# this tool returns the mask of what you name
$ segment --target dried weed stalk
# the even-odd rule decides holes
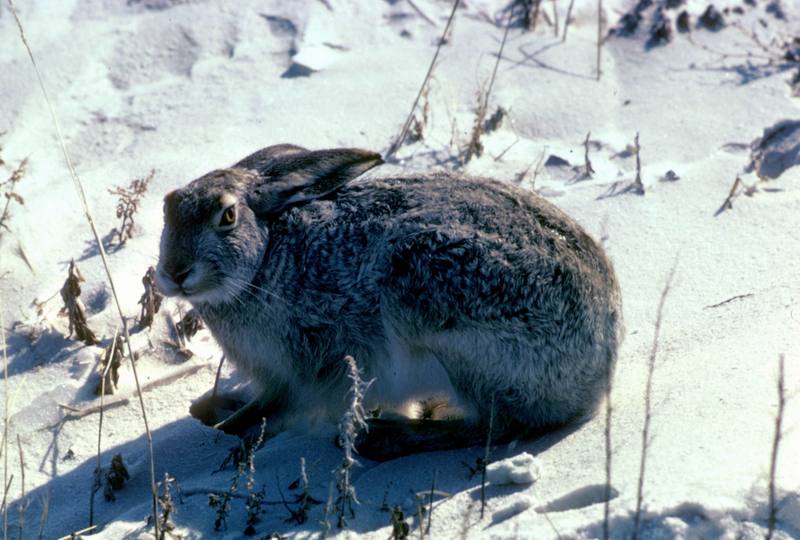
[[[514,16],[512,20],[513,24],[518,24],[526,31],[531,31],[535,30],[542,0],[514,0],[506,9]]]
[[[158,518],[160,525],[160,536],[158,540],[165,540],[167,534],[170,538],[177,539],[182,538],[173,533],[176,527],[171,518],[176,511],[175,504],[172,495],[172,489],[175,488],[180,498],[180,489],[175,478],[165,472],[163,481],[158,486],[163,490],[158,499],[161,512]]]
[[[386,161],[390,161],[394,155],[404,142],[407,136],[412,124],[416,110],[423,93],[427,93],[427,87],[434,69],[442,47],[447,41],[447,37],[450,31],[460,0],[454,0],[453,7],[431,62],[404,124],[397,138],[388,149],[384,158]]]
[[[0,189],[6,200],[3,209],[2,214],[0,214],[0,236],[4,230],[10,232],[8,222],[11,216],[11,207],[13,203],[24,206],[25,202],[23,198],[16,192],[17,185],[25,175],[28,163],[28,159],[24,158],[17,167],[13,169],[9,177],[0,183]],[[6,163],[0,154],[0,166],[4,166]],[[2,146],[0,146],[0,152],[2,152]]]
[[[119,382],[119,375],[118,371],[121,366],[124,357],[123,353],[124,349],[124,338],[117,333],[111,343],[103,352],[100,364],[101,379],[95,389],[95,395],[110,395],[114,394]]]
[[[152,326],[155,315],[160,308],[163,297],[156,289],[155,284],[155,268],[150,266],[143,277],[142,281],[144,288],[144,292],[138,303],[142,306],[138,323],[140,328],[148,328]]]
[[[117,236],[119,246],[124,245],[127,240],[133,237],[134,227],[134,217],[139,208],[141,200],[148,189],[149,185],[155,174],[155,170],[151,170],[147,176],[135,179],[126,187],[117,186],[107,191],[112,195],[116,195],[118,198],[116,209],[116,217],[121,220],[120,226],[112,230],[111,234]]]
[[[111,463],[105,474],[104,480],[104,496],[107,501],[111,502],[116,500],[114,492],[123,488],[126,481],[130,479],[129,474],[125,465],[121,454],[117,454],[112,457]]]
[[[584,157],[585,161],[583,179],[591,179],[595,171],[590,160],[589,155],[590,138],[591,132],[588,132],[584,142]]]
[[[286,521],[293,521],[300,525],[306,522],[308,518],[308,512],[316,505],[322,504],[322,502],[315,499],[311,496],[305,458],[301,456],[300,461],[300,477],[291,484],[289,489],[295,489],[300,486],[303,490],[296,497],[294,502],[297,504],[297,508],[293,510],[287,506],[287,509],[290,513],[290,518]]]
[[[643,502],[643,492],[645,477],[647,454],[651,442],[650,429],[652,414],[652,392],[653,378],[659,345],[664,306],[671,287],[677,264],[677,259],[670,272],[660,297],[655,325],[653,341],[647,364],[647,378],[644,399],[644,421],[642,431],[642,442],[638,483],[637,488],[636,507],[631,538],[637,540]]]
[[[87,323],[85,307],[80,298],[81,292],[80,283],[85,281],[82,275],[75,264],[74,260],[71,260],[68,271],[68,275],[60,292],[64,302],[64,306],[59,314],[67,314],[69,321],[69,333],[67,337],[71,337],[74,333],[77,339],[88,345],[93,345],[99,343],[93,331],[89,328]]]
[[[410,527],[406,520],[406,518],[400,506],[395,506],[392,510],[390,516],[390,523],[392,527],[391,538],[393,540],[404,540],[408,538],[410,533]]]
[[[492,74],[487,87],[480,90],[477,95],[478,104],[473,123],[473,127],[469,141],[466,146],[461,152],[459,157],[459,161],[462,166],[467,164],[474,157],[480,157],[483,152],[483,146],[480,140],[485,128],[489,101],[505,46],[513,18],[513,10],[509,12],[508,19]]]
[[[430,87],[426,85],[422,95],[422,106],[419,117],[415,113],[409,133],[406,139],[411,142],[417,142],[424,139],[424,132],[428,124],[430,112],[429,93]]]
[[[260,517],[264,511],[262,506],[266,493],[263,484],[259,491],[255,491],[255,474],[256,470],[254,460],[256,451],[263,444],[266,428],[266,419],[262,418],[259,434],[253,445],[251,445],[247,454],[247,465],[248,473],[245,485],[247,493],[247,497],[245,502],[246,518],[246,527],[243,533],[247,536],[252,536],[256,534],[255,525],[260,521]]]
[[[355,359],[351,356],[347,356],[343,359],[347,366],[348,374],[351,384],[349,392],[350,398],[350,403],[339,424],[339,442],[343,452],[343,459],[340,465],[335,471],[338,496],[334,504],[334,511],[338,514],[337,525],[340,529],[346,527],[346,513],[355,518],[354,504],[358,504],[355,489],[350,481],[351,469],[357,463],[354,457],[356,439],[360,430],[367,428],[363,406],[364,395],[374,380],[363,381]]]

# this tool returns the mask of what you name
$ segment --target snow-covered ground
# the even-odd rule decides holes
[[[611,537],[631,535],[639,475],[645,389],[659,301],[673,265],[675,276],[665,302],[652,387],[652,415],[640,534],[644,538],[758,538],[767,532],[769,466],[776,422],[778,355],[785,354],[786,407],[776,469],[779,510],[776,538],[800,538],[800,165],[800,129],[785,121],[800,120],[800,102],[788,82],[800,71],[800,1],[716,2],[726,27],[716,30],[696,26],[709,2],[694,0],[662,11],[674,30],[669,44],[650,41],[658,7],[679,2],[604,1],[607,28],[642,17],[633,36],[615,32],[602,48],[602,78],[595,80],[597,3],[576,0],[566,42],[554,36],[553,9],[563,30],[568,1],[544,2],[536,31],[511,28],[491,95],[489,114],[501,106],[508,112],[498,130],[483,135],[484,154],[462,168],[469,174],[485,174],[536,190],[564,209],[605,245],[621,282],[627,331],[613,387]],[[111,188],[156,171],[135,219],[135,236],[109,257],[123,310],[134,321],[146,268],[156,262],[163,194],[212,169],[224,166],[263,146],[290,141],[311,148],[346,146],[385,151],[398,133],[429,64],[453,3],[442,0],[241,0],[17,0],[18,9],[102,236],[118,224]],[[102,268],[44,102],[10,10],[4,2],[0,10],[0,140],[6,175],[27,156],[27,175],[15,186],[25,205],[13,203],[0,246],[0,301],[7,354],[10,421],[7,458],[9,535],[37,538],[44,503],[48,510],[43,538],[56,538],[88,526],[99,415],[64,420],[70,409],[96,406],[97,360],[120,324]],[[541,439],[493,447],[490,461],[517,458],[490,476],[484,518],[480,517],[480,477],[468,474],[484,448],[416,455],[379,464],[362,458],[352,474],[360,503],[342,536],[390,537],[392,507],[399,506],[417,536],[415,493],[428,492],[436,478],[430,538],[601,538],[605,473],[604,415],[585,424]],[[245,478],[240,481],[224,531],[216,532],[207,493],[227,490],[236,472],[230,465],[215,473],[237,440],[202,425],[187,413],[192,400],[212,387],[220,351],[205,330],[191,340],[192,359],[175,354],[166,313],[178,319],[178,305],[167,300],[152,330],[133,334],[142,384],[185,372],[186,376],[153,384],[143,395],[154,443],[157,478],[172,475],[182,491],[171,518],[183,538],[239,538],[245,529]],[[479,90],[491,76],[503,34],[505,0],[464,0],[427,92],[428,117],[422,140],[400,148],[399,162],[374,171],[449,169],[470,136]],[[342,452],[333,444],[335,425],[282,433],[255,453],[255,490],[265,486],[265,505],[256,536],[316,537],[321,531],[325,504],[314,505],[305,524],[293,522],[281,498],[294,510],[301,457],[306,459],[312,497],[325,502]],[[104,413],[101,463],[121,453],[131,478],[109,503],[98,492],[93,510],[99,538],[137,538],[150,532],[149,456],[137,399]],[[82,298],[101,344],[89,347],[68,338],[59,293],[72,258],[85,278]],[[630,148],[638,132],[644,196],[627,189],[637,174]],[[125,360],[116,397],[133,397],[133,375]],[[590,131],[589,155],[596,174],[583,179],[584,140]],[[674,21],[687,9],[691,33],[679,33]],[[722,207],[738,175],[743,183],[729,208]],[[37,313],[33,301],[52,298]],[[24,455],[24,481],[16,441]]]

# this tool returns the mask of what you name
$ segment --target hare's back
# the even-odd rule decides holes
[[[422,177],[370,179],[351,186],[340,195],[337,205],[367,219],[379,219],[384,223],[385,243],[390,251],[384,293],[389,304],[394,304],[423,327],[446,328],[480,325],[539,332],[585,332],[605,318],[618,319],[619,292],[611,265],[597,244],[575,221],[546,200],[526,190],[492,180],[467,178],[442,174]]]

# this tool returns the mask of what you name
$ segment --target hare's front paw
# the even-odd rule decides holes
[[[265,406],[264,402],[260,397],[247,402],[242,401],[238,395],[234,394],[216,395],[210,395],[204,396],[193,402],[190,408],[190,413],[206,425],[211,426],[231,435],[242,436],[254,431],[260,431],[262,419],[274,417],[275,413],[274,407]],[[270,426],[274,427],[282,424],[279,422],[267,422]]]
[[[190,407],[190,414],[208,426],[214,426],[229,417],[248,403],[235,394],[207,394],[193,401]]]

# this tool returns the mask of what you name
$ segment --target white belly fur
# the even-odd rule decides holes
[[[383,409],[389,408],[407,416],[415,416],[418,401],[433,397],[447,399],[452,407],[458,405],[456,395],[447,373],[435,356],[425,349],[410,347],[406,341],[397,335],[390,324],[385,324],[386,334],[386,354],[376,360],[377,367],[371,375],[376,378],[366,396],[371,405],[380,405]]]

